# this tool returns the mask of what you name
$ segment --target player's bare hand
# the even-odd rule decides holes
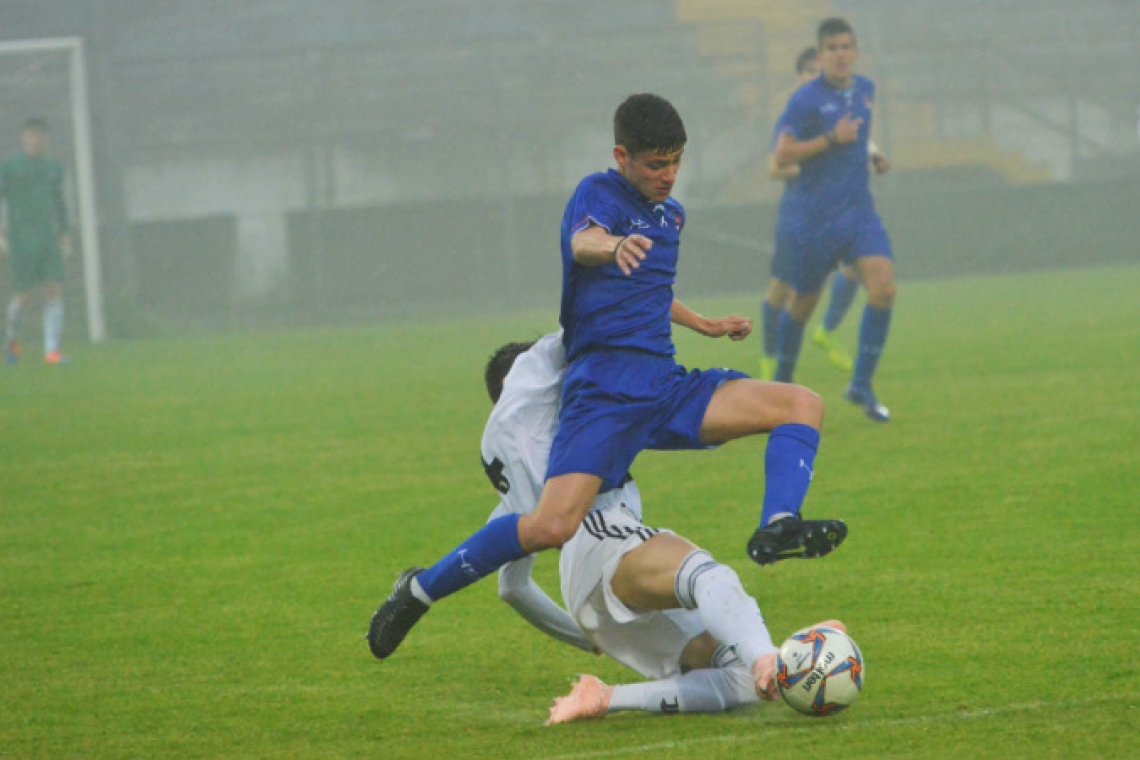
[[[752,328],[752,320],[747,317],[734,315],[717,319],[710,319],[706,321],[701,332],[704,336],[716,338],[727,336],[732,340],[737,341],[743,340],[751,334]]]
[[[776,701],[778,697],[775,675],[776,671],[776,652],[759,657],[753,665],[752,671],[756,693],[763,701]]]
[[[617,245],[614,252],[614,260],[625,275],[631,274],[633,270],[640,268],[641,263],[646,257],[648,252],[652,246],[652,241],[643,235],[633,234],[622,239]]]
[[[833,132],[836,141],[841,144],[845,144],[855,142],[858,138],[859,134],[859,130],[863,121],[861,118],[854,118],[851,113],[846,113],[835,125]]]
[[[871,155],[871,160],[872,166],[877,175],[882,175],[889,171],[891,167],[891,163],[887,157],[880,153],[875,153]]]
[[[830,628],[839,631],[843,633],[847,633],[847,628],[845,624],[838,620],[834,619],[829,619],[815,624],[811,627],[812,629],[823,628]]]

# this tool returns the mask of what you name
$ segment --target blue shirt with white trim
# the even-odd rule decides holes
[[[649,201],[616,171],[611,169],[606,172],[589,175],[581,181],[567,204],[561,228],[561,247],[563,278],[560,322],[563,328],[567,360],[572,361],[584,352],[612,349],[627,349],[667,356],[676,354],[671,335],[670,311],[673,300],[681,231],[686,220],[682,206],[671,197],[660,203]],[[614,262],[588,268],[575,262],[571,248],[572,236],[594,223],[616,237],[640,233],[654,243],[639,267],[626,276]]]

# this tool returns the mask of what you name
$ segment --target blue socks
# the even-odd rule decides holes
[[[870,389],[872,378],[876,370],[887,339],[893,309],[879,309],[869,304],[865,307],[860,329],[858,353],[851,385],[860,389]]]
[[[777,335],[778,339],[777,365],[774,380],[788,383],[792,382],[797,361],[801,349],[805,325],[794,320],[787,311],[782,311],[780,315]]]
[[[425,593],[435,602],[489,575],[508,563],[526,556],[519,542],[517,526],[520,514],[508,514],[490,521],[431,567],[416,575],[416,580]]]
[[[764,355],[768,357],[776,357],[778,345],[777,339],[778,331],[778,324],[783,310],[775,307],[765,299],[762,303],[762,328],[763,350]]]
[[[773,516],[785,513],[798,515],[811,482],[815,459],[820,440],[820,432],[805,424],[791,423],[778,426],[770,432],[765,455],[765,471],[766,483],[760,525],[766,526]]]
[[[841,269],[833,275],[829,308],[825,315],[823,325],[826,332],[834,332],[843,320],[853,301],[858,288],[858,282],[847,278],[843,274]]]

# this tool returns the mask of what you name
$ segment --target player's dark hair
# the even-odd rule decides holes
[[[493,403],[497,403],[501,395],[505,378],[517,357],[534,345],[534,341],[527,342],[517,342],[505,344],[494,352],[488,360],[485,371],[485,381],[487,390]]]
[[[617,109],[614,115],[614,143],[624,147],[632,156],[646,151],[668,153],[684,147],[688,138],[680,115],[671,103],[662,97],[652,94],[644,93],[629,96]]]
[[[35,131],[47,133],[48,129],[48,124],[45,119],[38,117],[31,117],[24,122],[23,129],[25,131]]]
[[[802,51],[796,59],[795,70],[797,74],[803,74],[810,64],[818,58],[818,50],[814,47],[808,47]]]
[[[819,48],[823,49],[823,43],[825,39],[849,33],[854,41],[855,35],[852,25],[844,19],[835,17],[826,19],[820,23],[817,32],[817,41]]]

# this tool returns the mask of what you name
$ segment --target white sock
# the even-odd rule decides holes
[[[7,307],[6,318],[6,330],[5,334],[6,342],[9,342],[15,339],[17,335],[17,328],[19,320],[20,306],[20,301],[18,297],[13,297],[10,301]]]
[[[756,601],[745,592],[735,571],[717,562],[704,550],[695,550],[683,560],[675,578],[675,591],[677,599],[685,608],[698,610],[711,635],[721,643],[736,650],[749,672],[758,657],[777,652]]]
[[[607,712],[635,710],[661,714],[722,712],[740,705],[754,703],[759,701],[750,671],[737,659],[734,665],[726,668],[709,668],[694,670],[682,675],[668,679],[635,684],[615,685]]]
[[[417,578],[413,577],[410,582],[409,586],[413,596],[428,606],[432,605],[433,601],[422,588],[419,583]]]
[[[45,300],[43,314],[45,355],[58,351],[60,347],[64,316],[64,307],[62,297]]]

